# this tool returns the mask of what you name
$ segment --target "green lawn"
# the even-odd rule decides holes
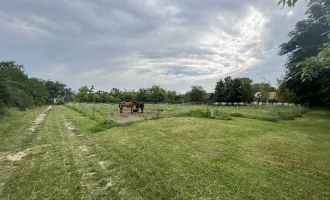
[[[230,121],[213,120],[197,118],[176,117],[142,121],[96,133],[88,131],[99,123],[65,106],[56,106],[45,113],[46,117],[36,128],[32,134],[27,132],[32,122],[45,107],[18,113],[0,120],[0,199],[330,199],[330,113],[323,111],[311,111],[300,118],[290,121],[271,122],[241,118],[234,118]],[[20,160],[14,161],[8,160],[8,155],[23,151],[27,154]]]

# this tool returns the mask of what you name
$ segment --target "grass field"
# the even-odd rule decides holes
[[[200,105],[178,104],[145,104],[145,109],[143,114],[140,113],[130,114],[130,108],[124,108],[124,112],[122,115],[117,104],[110,104],[110,115],[113,120],[119,122],[127,122],[133,120],[139,120],[179,116],[194,116],[195,111],[205,112],[209,112],[210,117],[216,118],[217,115],[222,116],[232,116],[245,118],[265,120],[268,121],[291,120],[300,117],[308,111],[304,107],[292,106],[273,106],[269,105],[267,106],[263,105],[257,106],[216,106]],[[105,120],[108,115],[109,105],[107,104],[69,103],[67,102],[66,106],[77,111],[94,120],[101,122]]]
[[[43,107],[23,112],[13,111],[10,115],[0,119],[0,199],[146,199],[330,199],[330,112],[313,109],[302,117],[294,120],[274,122],[245,118],[234,118],[230,121],[205,119],[192,117],[166,117],[155,120],[144,120],[94,133],[89,130],[105,118],[103,113],[108,107],[101,107],[93,121],[90,116],[64,106],[55,106],[50,109]]]

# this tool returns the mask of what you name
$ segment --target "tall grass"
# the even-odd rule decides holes
[[[302,107],[294,106],[274,106],[270,105],[254,106],[251,105],[247,106],[214,106],[200,105],[178,104],[145,104],[145,111],[143,114],[139,113],[133,115],[149,119],[157,119],[166,117],[185,116],[198,117],[214,119],[233,117],[256,119],[268,121],[289,120],[293,120],[301,116],[308,111]],[[79,112],[83,115],[99,122],[103,122],[107,118],[108,112],[108,104],[100,104],[78,103],[67,103],[66,106]],[[115,116],[119,117],[126,116],[130,116],[128,111],[123,114],[119,113],[118,104],[111,104],[111,116]]]

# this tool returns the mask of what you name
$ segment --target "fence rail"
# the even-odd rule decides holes
[[[218,105],[192,104],[187,103],[177,104],[173,104],[161,103],[157,104],[153,103],[145,103],[144,113],[134,113],[137,117],[147,119],[163,117],[184,116],[201,116],[209,118],[218,118],[231,116],[272,121],[283,120],[291,120],[301,116],[309,110],[303,105],[281,104],[282,105],[274,104],[247,104],[235,103],[223,105],[223,104]],[[66,106],[75,110],[89,117],[98,121],[103,121],[109,118],[112,119],[118,119],[122,117],[130,117],[130,109],[124,109],[124,113],[121,114],[118,104],[110,104],[110,110],[109,108],[109,104],[99,103],[67,103]]]

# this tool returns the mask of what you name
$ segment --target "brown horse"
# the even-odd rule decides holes
[[[131,114],[133,114],[133,109],[135,105],[137,111],[138,113],[138,109],[141,108],[141,113],[143,113],[144,105],[144,103],[135,101],[133,101],[127,102],[123,101],[119,103],[120,112],[121,114],[124,107],[128,107],[131,108]]]

